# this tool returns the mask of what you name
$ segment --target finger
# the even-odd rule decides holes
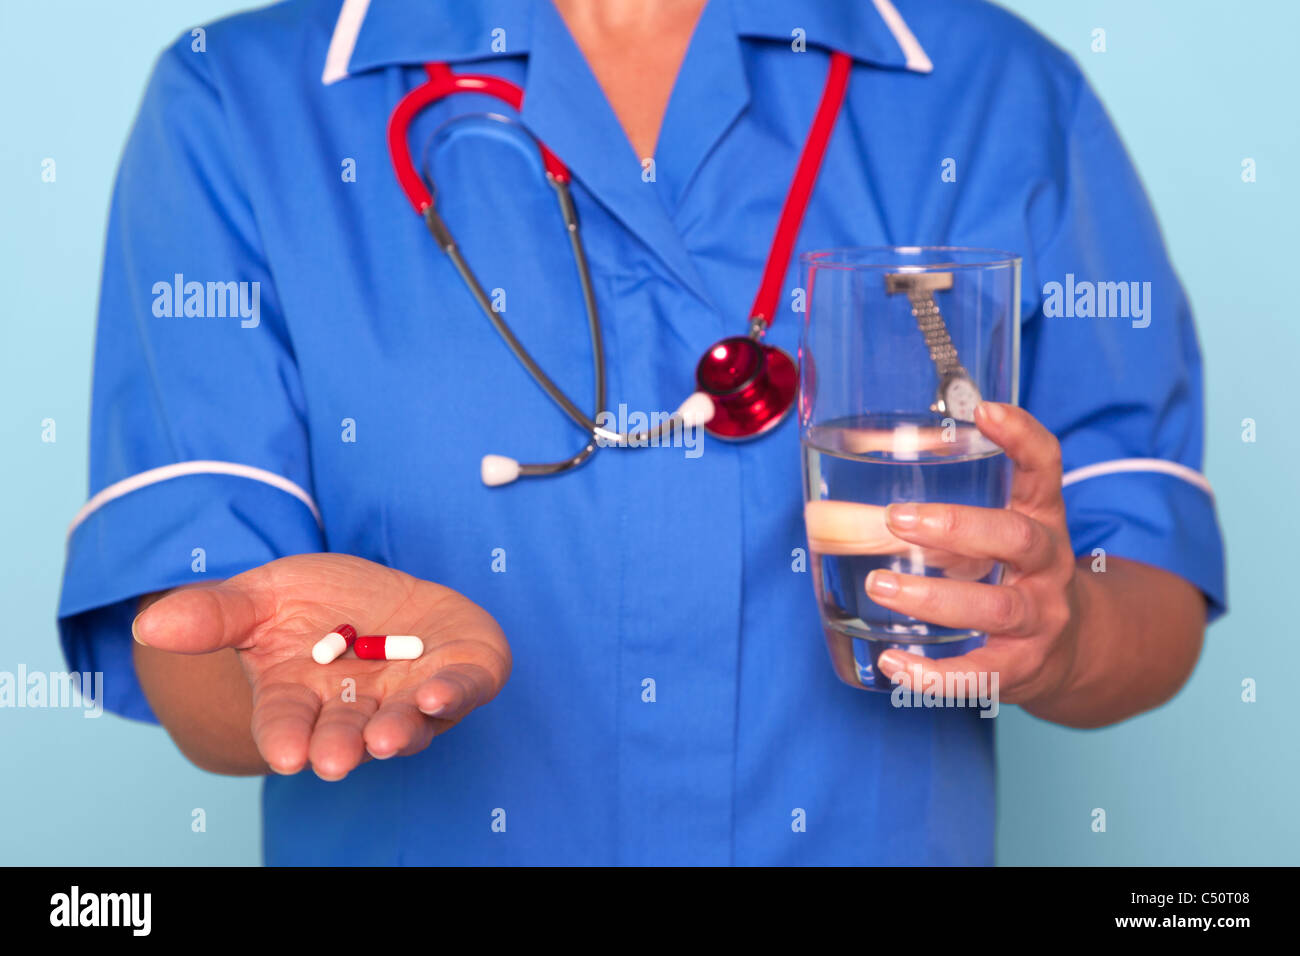
[[[272,770],[280,774],[296,774],[307,765],[309,744],[321,704],[318,694],[303,685],[288,682],[255,687],[252,721],[252,733],[259,751]]]
[[[1050,567],[1056,556],[1056,546],[1051,534],[1043,524],[1026,514],[1013,510],[935,503],[901,503],[890,505],[886,511],[887,524],[892,533],[917,545],[944,549],[973,557],[1005,562],[1022,571],[1030,572]]]
[[[485,703],[493,697],[500,686],[495,676],[487,669],[479,665],[466,663],[456,663],[442,668],[420,685],[416,691],[416,703],[422,714],[446,720],[459,719],[481,703]]]
[[[806,528],[810,549],[821,554],[836,555],[862,555],[900,553],[909,549],[909,544],[895,536],[887,527],[884,507],[847,501],[817,500],[806,503],[804,511]]]
[[[1033,633],[1037,624],[1037,610],[1020,589],[1007,585],[995,585],[903,574],[877,569],[866,577],[866,590],[871,599],[882,606],[938,626],[1016,636]]]
[[[946,658],[930,659],[896,649],[886,650],[877,660],[877,667],[886,678],[911,690],[928,692],[932,688],[946,700],[971,703],[981,695],[1007,700],[1004,693],[1015,696],[1014,689],[1029,676],[1029,667],[1013,642],[990,639],[989,644],[963,655]]]
[[[259,593],[228,581],[214,584],[182,588],[165,595],[142,612],[133,622],[133,632],[136,640],[145,645],[168,651],[192,654],[207,653],[224,648],[242,648],[248,646],[255,629],[270,616],[270,611],[260,606]]]
[[[1062,469],[1060,447],[1057,438],[1028,412],[1016,406],[992,402],[981,402],[976,411],[976,425],[984,435],[1001,447],[1015,466],[1012,489],[1012,506],[1032,514],[1043,514],[1055,518],[1063,514],[1064,508],[1061,496]]]
[[[959,579],[976,580],[987,575],[992,568],[992,562],[939,548],[922,548],[893,534],[886,525],[886,507],[861,503],[831,500],[809,501],[805,507],[806,530],[811,551],[822,556],[898,555],[914,554],[919,564],[945,570],[946,576]]]
[[[369,719],[363,731],[365,747],[371,756],[377,759],[387,759],[395,755],[407,756],[426,748],[438,729],[435,721],[421,713],[416,705],[412,694],[399,699],[386,698],[377,712]]]
[[[309,757],[313,769],[320,778],[329,781],[341,780],[366,758],[366,749],[362,732],[379,705],[373,698],[361,696],[354,700],[331,699],[323,704],[310,740]]]

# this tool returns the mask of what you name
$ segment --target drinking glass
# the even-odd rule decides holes
[[[888,691],[893,684],[876,669],[878,655],[893,647],[934,659],[965,653],[983,645],[988,635],[975,630],[941,626],[879,606],[866,594],[865,579],[872,569],[996,584],[1002,576],[1001,564],[907,543],[888,532],[884,507],[895,502],[942,502],[1002,509],[1009,505],[1012,467],[1003,452],[973,425],[975,407],[981,399],[1016,404],[1018,397],[1020,258],[998,250],[946,247],[839,248],[805,253],[800,259],[807,307],[799,351],[800,379],[799,408],[806,523],[813,579],[832,664],[840,678],[854,687]]]

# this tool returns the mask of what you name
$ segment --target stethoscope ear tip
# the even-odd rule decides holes
[[[518,461],[506,456],[488,454],[481,459],[481,480],[485,486],[496,487],[513,483],[522,475],[522,467]],[[700,427],[709,422],[715,415],[715,404],[710,396],[702,392],[695,392],[688,397],[672,416],[688,427]],[[614,443],[621,443],[628,440],[628,436],[597,429],[596,435]]]
[[[515,481],[520,475],[520,463],[514,459],[498,455],[487,455],[482,458],[481,465],[481,479],[484,485],[494,487],[509,484]]]
[[[676,414],[687,427],[696,427],[704,425],[712,419],[715,413],[715,405],[711,398],[703,392],[695,392],[688,397],[677,410]]]

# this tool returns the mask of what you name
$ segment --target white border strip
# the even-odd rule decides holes
[[[1071,470],[1063,476],[1062,487],[1092,478],[1109,474],[1131,472],[1155,472],[1167,474],[1192,484],[1213,496],[1214,492],[1209,482],[1203,474],[1189,467],[1176,462],[1161,459],[1147,458],[1134,458],[1101,462]]]
[[[69,537],[80,524],[105,504],[148,486],[179,477],[204,474],[228,475],[262,482],[295,497],[309,508],[318,525],[323,525],[320,513],[314,501],[300,486],[281,476],[260,468],[235,463],[211,460],[194,460],[154,468],[119,481],[105,488],[91,498],[80,510],[69,525],[67,533]]]
[[[933,64],[904,20],[890,0],[873,0],[875,7],[894,37],[905,56],[907,68],[918,72],[929,73],[933,71]]]
[[[347,77],[349,65],[361,27],[367,12],[370,0],[344,0],[331,39],[321,80],[323,84],[328,85]]]

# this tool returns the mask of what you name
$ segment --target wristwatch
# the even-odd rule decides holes
[[[961,421],[973,421],[975,408],[981,400],[980,392],[966,369],[962,366],[933,293],[951,289],[953,284],[953,273],[886,273],[886,290],[891,294],[902,292],[908,296],[913,316],[923,336],[936,371],[939,383],[931,410],[939,415]]]

